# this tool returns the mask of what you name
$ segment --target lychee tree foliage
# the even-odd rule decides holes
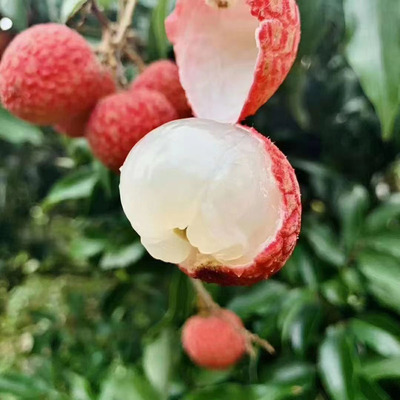
[[[141,399],[255,399],[395,399],[400,397],[400,166],[397,159],[400,151],[399,96],[400,49],[399,44],[400,10],[395,0],[342,1],[298,0],[302,25],[302,36],[298,58],[284,84],[265,106],[245,122],[270,138],[287,157],[296,171],[302,192],[303,222],[299,243],[284,268],[270,279],[247,288],[206,285],[207,291],[196,283],[199,300],[189,279],[175,267],[155,260],[145,252],[121,209],[118,187],[119,177],[95,159],[84,138],[72,139],[18,120],[2,108],[0,112],[0,238],[1,325],[0,342],[0,399],[30,399]],[[43,22],[67,23],[94,45],[99,45],[106,18],[124,24],[126,1],[0,1],[0,13],[14,22],[13,34]],[[118,67],[119,82],[127,85],[143,68],[138,54],[146,63],[174,56],[164,30],[164,19],[175,6],[164,1],[137,3],[133,20],[134,35],[128,37],[134,52],[117,58],[124,66],[122,75]],[[209,344],[213,354],[197,356],[214,332],[222,334]],[[210,368],[238,362],[235,367],[220,371],[209,371],[196,366],[192,361]],[[242,321],[232,323],[220,307],[233,311]],[[224,338],[228,341],[223,358],[214,355]],[[114,60],[107,51],[101,54],[112,67]]]

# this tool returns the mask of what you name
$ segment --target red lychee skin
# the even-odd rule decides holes
[[[81,137],[85,135],[86,127],[92,111],[92,108],[90,110],[76,116],[72,115],[64,121],[61,121],[53,127],[56,131],[72,138]],[[104,97],[111,94],[116,92],[116,85],[111,73],[104,69],[103,75],[103,79],[99,82],[97,99],[99,100]]]
[[[180,118],[184,118],[192,116],[192,110],[188,103],[185,92],[180,82],[178,68],[176,64],[169,60],[160,60],[149,65],[134,81],[131,86],[133,90],[141,88],[145,88],[155,90],[161,92],[167,98],[177,111]]]
[[[109,168],[116,171],[121,167],[126,157],[134,145],[143,137],[152,130],[165,123],[174,120],[178,118],[177,112],[165,97],[159,92],[146,89],[138,89],[119,93],[108,96],[99,101],[92,113],[88,123],[86,136],[94,154]]]
[[[246,101],[242,108],[239,120],[230,122],[239,122],[253,114],[272,97],[284,80],[289,72],[296,58],[300,39],[300,14],[295,0],[245,0],[249,7],[249,12],[261,22],[259,28],[255,33],[257,42],[259,46],[259,54],[255,64],[254,78]],[[175,10],[166,20],[166,29],[169,40],[175,45],[182,34],[184,38],[185,33],[181,31],[182,21],[185,17],[185,13],[200,7],[205,0],[178,0]],[[177,63],[179,68],[181,54],[175,52]],[[193,109],[194,115],[198,116],[195,109]]]
[[[220,310],[208,316],[197,315],[190,318],[186,321],[182,331],[182,344],[184,349],[193,362],[198,365],[207,369],[220,370],[226,369],[232,366],[242,358],[246,351],[246,343],[245,338],[242,332],[243,324],[240,318],[230,310]]]
[[[266,151],[270,156],[272,163],[272,171],[282,195],[282,200],[284,211],[283,223],[273,242],[258,255],[252,264],[244,267],[215,266],[208,264],[192,269],[188,266],[183,265],[179,265],[180,269],[189,276],[200,279],[206,282],[215,283],[226,286],[248,286],[268,278],[279,271],[285,264],[291,255],[295,247],[300,232],[301,224],[301,212],[302,208],[301,203],[300,190],[294,170],[283,153],[267,138],[258,133],[255,129],[241,126],[241,128],[247,129],[251,134],[264,141]]]
[[[66,119],[71,115],[80,114],[94,106],[97,100],[100,82],[103,78],[102,68],[86,40],[77,33],[64,25],[50,23],[33,26],[21,33],[10,43],[3,56],[0,66],[0,94],[3,105],[13,114],[32,123],[40,125],[52,125]]]
[[[257,63],[253,84],[239,119],[240,122],[247,117],[256,113],[258,109],[270,99],[283,82],[290,70],[296,58],[300,39],[300,14],[295,0],[276,0],[272,1],[258,0],[248,0],[251,10],[252,15],[258,18],[260,22],[263,21],[260,31],[258,33],[258,38],[261,48],[260,57]]]

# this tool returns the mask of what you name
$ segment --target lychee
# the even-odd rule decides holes
[[[173,44],[181,81],[195,116],[223,122],[235,123],[256,112],[276,91],[287,75],[296,57],[300,36],[300,19],[296,0],[178,0],[175,10],[166,21],[167,35]]]
[[[177,64],[169,60],[160,60],[149,65],[134,81],[131,86],[133,90],[140,88],[145,88],[158,91],[165,95],[165,96],[176,109],[180,118],[183,118],[192,116],[192,112],[187,100],[185,92],[180,82]]]
[[[131,150],[121,170],[120,191],[122,206],[133,227],[140,236],[143,245],[154,258],[177,264],[188,276],[225,285],[249,285],[268,278],[282,267],[294,249],[300,229],[301,209],[299,186],[293,169],[286,158],[272,142],[251,128],[196,118],[179,120],[163,125],[147,135]]]
[[[13,114],[32,123],[40,125],[52,125],[67,119],[71,116],[81,114],[93,107],[98,98],[100,83],[104,77],[102,68],[85,39],[77,33],[64,25],[51,23],[36,25],[22,32],[10,43],[3,56],[0,66],[0,94],[3,105]]]
[[[80,137],[85,135],[86,127],[92,111],[91,108],[83,113],[76,115],[71,115],[66,119],[60,122],[53,128],[58,132],[70,137]],[[114,80],[110,72],[106,70],[104,70],[102,75],[103,79],[99,81],[97,99],[99,100],[104,97],[115,92],[116,90],[116,85]]]
[[[226,369],[232,366],[242,358],[246,351],[246,341],[243,332],[243,324],[240,318],[236,314],[229,310],[225,310],[221,309],[207,316],[197,315],[190,318],[186,321],[182,331],[182,343],[184,349],[193,362],[202,367],[217,370]]]
[[[87,126],[87,138],[94,154],[107,166],[111,169],[116,170],[120,168],[129,152],[138,141],[149,132],[160,125],[178,118],[177,112],[165,97],[164,95],[156,91],[145,89],[138,89],[118,93],[106,97],[99,101],[92,113]]]

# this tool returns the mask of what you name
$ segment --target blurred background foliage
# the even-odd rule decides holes
[[[270,138],[285,152],[296,169],[302,187],[304,223],[298,247],[285,268],[272,279],[249,288],[224,288],[208,285],[218,302],[240,314],[247,327],[273,343],[277,350],[275,357],[259,351],[255,360],[245,359],[231,371],[211,372],[196,368],[182,352],[179,341],[180,326],[195,310],[194,294],[186,277],[175,267],[152,260],[144,251],[121,210],[118,194],[118,178],[93,159],[84,139],[71,140],[27,124],[0,110],[0,392],[1,400],[32,399],[55,400],[239,400],[331,399],[336,400],[384,400],[400,398],[400,80],[400,8],[397,0],[298,0],[302,21],[301,51],[292,72],[277,94],[248,122]],[[68,22],[95,44],[100,38],[99,24],[89,15],[84,25],[79,24],[85,0],[0,0],[0,15],[12,19],[14,33],[43,21]],[[165,0],[140,0],[134,20],[148,61],[173,55],[166,40],[163,22],[172,5]],[[117,18],[118,0],[99,0],[111,19]],[[126,73],[132,78],[136,71],[129,66]]]

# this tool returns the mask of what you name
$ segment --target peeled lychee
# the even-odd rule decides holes
[[[173,44],[180,75],[180,79],[194,113],[197,117],[212,119],[217,121],[235,123],[256,112],[276,91],[287,75],[296,57],[300,36],[300,21],[298,8],[295,0],[178,0],[175,11],[166,20],[167,35]]]
[[[70,137],[80,137],[85,135],[86,127],[92,111],[92,109],[89,110],[77,115],[71,115],[66,119],[60,122],[53,128],[58,132]],[[116,90],[116,85],[114,80],[110,72],[105,70],[103,73],[103,79],[99,82],[98,89],[97,99],[99,100],[104,97],[115,92]]]
[[[188,276],[225,285],[249,285],[267,278],[278,271],[285,263],[294,249],[300,229],[301,209],[299,186],[293,169],[286,158],[272,142],[251,128],[196,118],[190,118],[175,121],[162,126],[147,135],[131,150],[121,170],[120,193],[124,212],[141,239],[143,245],[154,258],[177,264]]]
[[[155,90],[161,92],[167,98],[177,111],[180,118],[183,118],[192,116],[192,112],[187,100],[184,89],[183,89],[179,79],[178,67],[175,63],[169,60],[160,60],[149,65],[134,81],[131,86],[133,90],[141,88],[145,88]]]
[[[87,138],[94,154],[107,166],[111,169],[116,170],[120,168],[129,152],[138,141],[149,132],[163,124],[178,118],[177,113],[165,96],[158,92],[146,89],[138,89],[119,93],[108,96],[99,101],[92,113],[87,126]]]
[[[86,40],[77,33],[64,25],[49,23],[34,26],[22,32],[13,40],[4,53],[0,66],[0,94],[3,105],[13,114],[32,123],[43,125],[51,125],[67,119],[71,116],[81,114],[93,107],[98,99],[99,91],[99,86],[104,77],[103,70]]]
[[[246,351],[246,344],[245,337],[242,331],[243,324],[240,318],[230,310],[220,310],[207,316],[196,315],[187,320],[183,328],[182,335],[182,343],[186,352],[193,362],[202,367],[218,370],[226,369],[232,366],[242,358]]]

